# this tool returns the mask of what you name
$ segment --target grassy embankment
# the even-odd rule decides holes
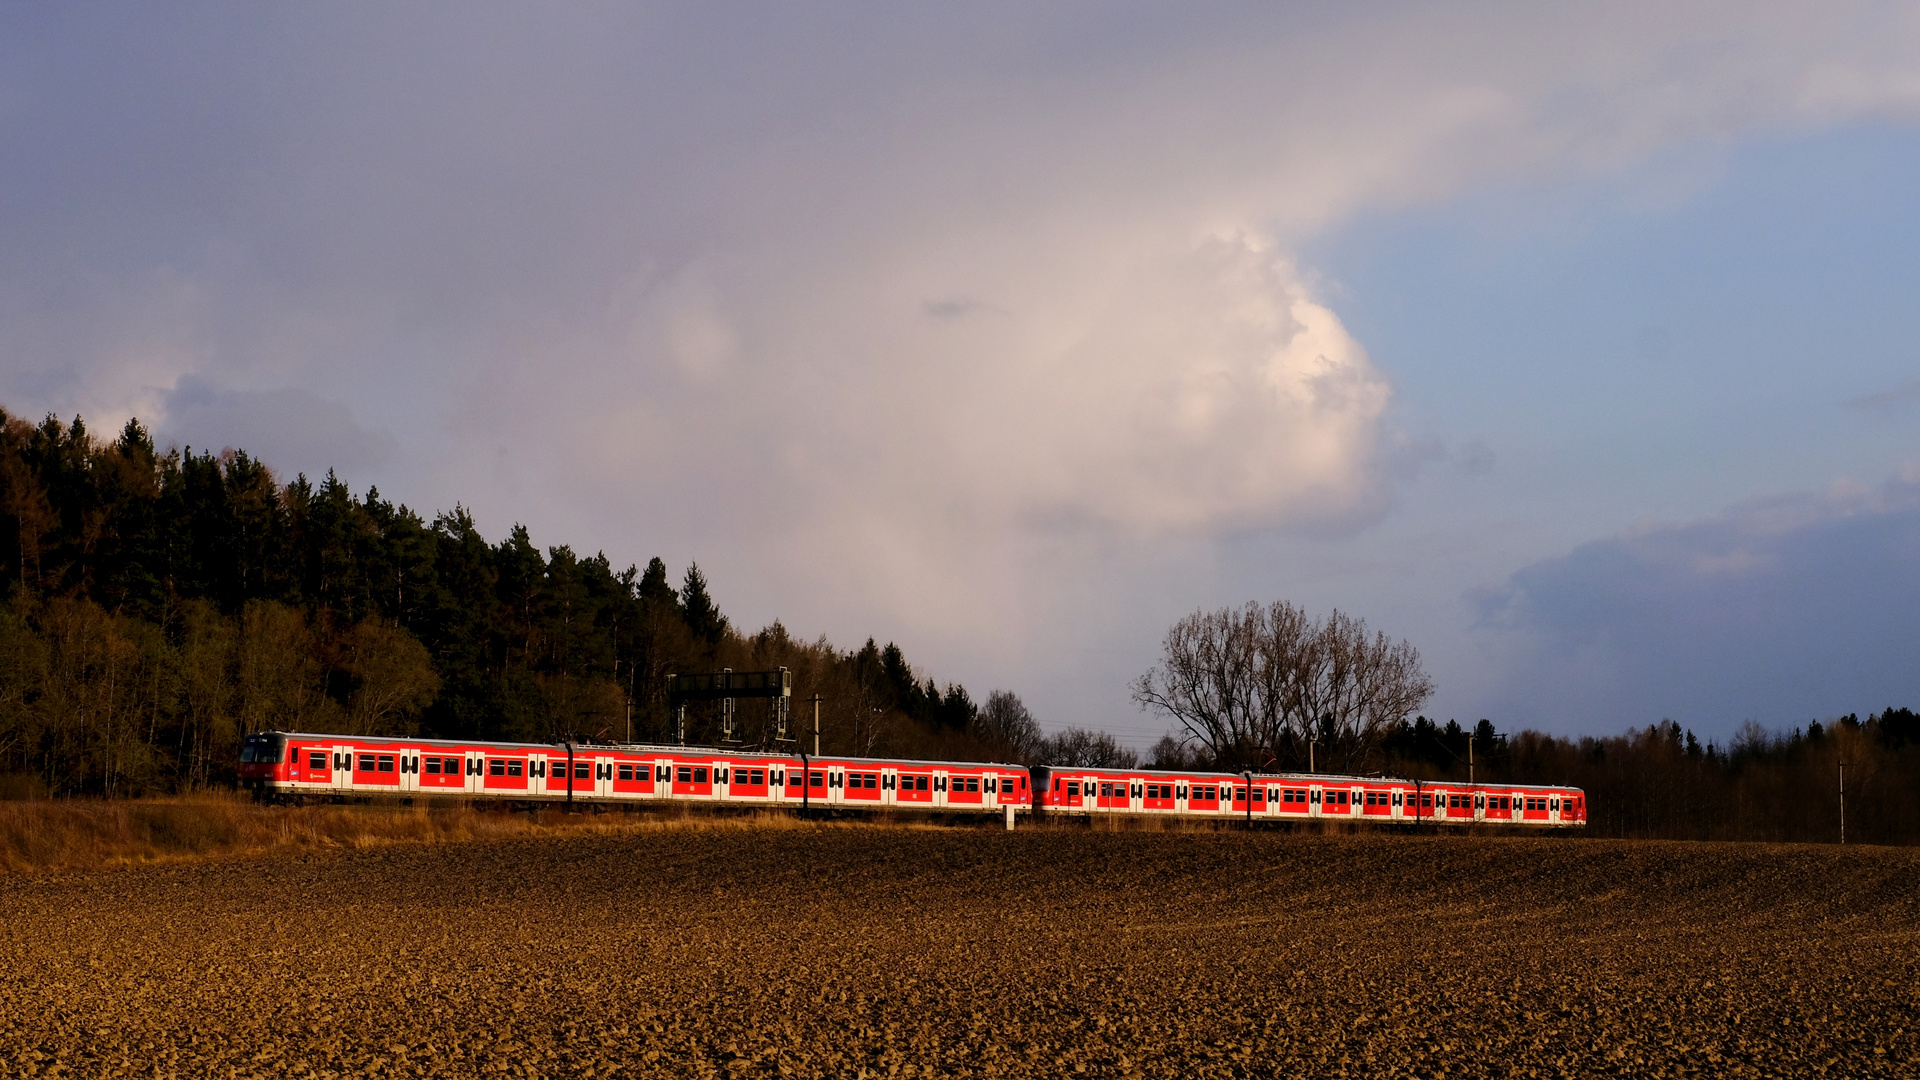
[[[545,835],[613,834],[664,829],[778,827],[789,819],[773,815],[722,818],[654,815],[569,813],[556,806],[533,815],[496,808],[383,804],[318,805],[305,807],[265,806],[234,793],[210,793],[176,798],[122,801],[96,800],[0,801],[0,872],[30,872],[73,870],[100,866],[331,849],[359,849],[392,844],[444,843]]]

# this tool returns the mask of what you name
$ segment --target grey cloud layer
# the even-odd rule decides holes
[[[1482,598],[1485,628],[1518,632],[1521,645],[1515,668],[1498,701],[1513,717],[1575,730],[1608,730],[1670,718],[1722,735],[1747,718],[1775,727],[1913,701],[1920,693],[1914,648],[1920,641],[1920,472],[1869,491],[1849,489],[1756,502],[1710,521],[1654,529],[1589,545],[1520,571],[1505,588]]]
[[[991,664],[1107,611],[1149,649],[1167,612],[1100,609],[1129,572],[1220,531],[1355,525],[1390,503],[1400,440],[1386,425],[1392,386],[1288,250],[1290,238],[1370,208],[1444,198],[1487,180],[1612,168],[1674,141],[1912,111],[1920,97],[1910,10],[1796,5],[1381,8],[1247,4],[1171,14],[1163,5],[839,6],[741,12],[691,3],[634,8],[203,7],[195,17],[49,18],[11,38],[0,92],[0,398],[19,408],[153,416],[178,439],[304,463],[323,437],[392,492],[428,508],[465,498],[496,533],[512,518],[625,558],[696,556],[746,596],[748,619],[778,615],[837,633],[918,629],[929,660]],[[256,405],[310,416],[271,424]]]

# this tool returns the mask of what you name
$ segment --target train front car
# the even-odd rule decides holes
[[[277,789],[287,780],[288,768],[286,761],[287,737],[280,732],[264,732],[247,735],[243,740],[237,771],[240,786],[257,797]]]

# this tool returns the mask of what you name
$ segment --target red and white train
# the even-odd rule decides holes
[[[1504,824],[1558,828],[1586,825],[1584,792],[1570,787],[1296,774],[1227,773],[883,759],[730,751],[724,748],[579,744],[536,744],[269,732],[246,736],[239,766],[241,785],[263,797],[278,800],[355,796],[447,796],[508,801],[607,804],[687,803],[720,806],[1003,813],[1169,816],[1257,821],[1318,820],[1388,823]]]

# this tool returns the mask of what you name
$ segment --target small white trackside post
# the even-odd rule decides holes
[[[1010,804],[1004,807],[1005,823],[1005,827],[1007,831],[1013,831],[1015,827],[1015,807]]]

